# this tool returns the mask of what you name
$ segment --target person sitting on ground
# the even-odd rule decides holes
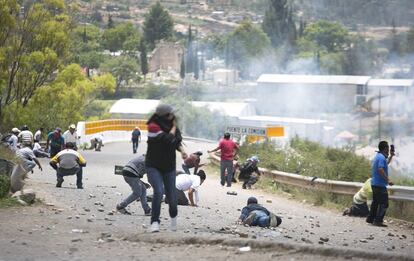
[[[39,141],[35,140],[34,142],[33,149],[33,153],[34,153],[36,157],[41,158],[46,158],[50,157],[50,154],[45,151],[42,149],[40,143],[39,145]]]
[[[206,178],[206,174],[203,170],[199,170],[196,174],[192,175],[188,174],[180,174],[176,176],[176,190],[178,201],[178,205],[191,206],[197,207],[199,202],[199,198],[198,191],[199,187],[202,185]],[[184,192],[185,192],[186,190],[188,193],[188,199]]]
[[[261,173],[258,168],[257,164],[260,162],[257,156],[253,156],[247,160],[239,169],[240,169],[239,180],[243,181],[242,189],[247,189],[245,188],[251,189],[251,186],[255,184],[258,180]],[[258,175],[253,175],[253,173],[255,173]]]
[[[24,147],[16,151],[16,156],[19,160],[20,161],[18,167],[13,170],[11,177],[11,185],[12,183],[11,191],[14,192],[18,191],[22,189],[24,185],[24,181],[23,181],[26,177],[28,172],[33,172],[34,167],[37,165],[42,172],[42,167],[40,163],[34,154],[31,148],[28,144],[22,146]]]
[[[250,226],[271,227],[275,227],[279,226],[282,222],[281,218],[272,213],[264,207],[258,204],[257,198],[253,197],[249,197],[247,202],[247,206],[242,209],[241,214],[237,222],[239,224],[244,224]]]
[[[367,217],[369,213],[368,203],[372,203],[373,194],[371,186],[371,178],[369,178],[364,184],[361,188],[353,197],[353,203],[351,207],[346,209],[343,213],[343,215],[362,217]]]
[[[132,190],[132,194],[131,194],[119,204],[116,207],[117,211],[123,214],[131,215],[131,213],[125,209],[126,207],[133,202],[139,199],[141,202],[142,207],[146,216],[151,215],[151,209],[147,203],[147,199],[146,190],[149,185],[144,183],[141,179],[147,172],[145,165],[145,155],[143,155],[134,158],[127,163],[122,170],[122,174],[126,183],[130,186]]]
[[[194,173],[195,175],[198,171],[198,168],[203,166],[206,164],[200,164],[200,156],[204,155],[203,154],[201,151],[197,151],[197,152],[191,154],[185,159],[183,165],[182,163],[182,167],[185,173],[190,174],[190,169],[193,168],[194,168]]]
[[[96,134],[90,141],[91,146],[90,147],[89,149],[94,149],[96,151],[101,151],[101,147],[103,146],[103,135],[101,134]]]
[[[50,160],[50,164],[56,171],[57,178],[57,182],[56,187],[61,188],[64,181],[63,177],[76,174],[77,178],[76,184],[78,189],[83,189],[82,176],[82,167],[86,167],[86,161],[79,152],[74,150],[75,146],[73,143],[70,142],[66,144],[66,148],[61,151]]]

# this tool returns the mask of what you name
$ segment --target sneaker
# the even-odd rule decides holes
[[[173,231],[177,231],[177,217],[173,217],[175,218],[171,218],[170,230]]]
[[[346,208],[343,212],[343,216],[351,215],[350,214],[350,208]]]
[[[147,216],[151,216],[152,212],[150,207],[147,211],[144,211],[146,217]]]
[[[270,219],[269,226],[271,227],[275,227],[279,226],[282,222],[281,218],[272,213],[270,213]]]
[[[256,217],[256,213],[252,212],[251,212],[243,222],[243,224],[251,226]]]
[[[159,232],[160,228],[160,226],[158,222],[153,222],[151,223],[150,232],[153,233]]]
[[[368,223],[372,224],[373,223],[373,219],[369,217],[366,218],[366,223]]]
[[[387,225],[381,222],[373,222],[372,224],[373,226],[384,227],[389,227]]]
[[[124,208],[120,207],[121,206],[117,205],[116,208],[117,211],[122,214],[127,215],[131,215],[131,213]]]
[[[56,185],[57,188],[61,188],[62,186],[63,181],[58,181]]]

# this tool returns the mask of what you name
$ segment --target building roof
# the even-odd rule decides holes
[[[381,86],[388,87],[409,87],[413,86],[414,80],[412,79],[372,79],[368,81],[368,86],[372,86],[383,87]]]
[[[340,75],[306,75],[284,74],[263,74],[258,78],[257,83],[276,84],[318,84],[322,85],[323,84],[327,85],[331,84],[344,85],[366,85],[368,81],[372,78],[368,76],[362,76]]]
[[[327,123],[327,121],[326,120],[312,119],[298,118],[284,117],[264,116],[259,116],[255,115],[257,116],[249,116],[239,117],[239,120],[246,121],[256,121],[265,122],[268,124],[266,125],[282,123],[283,124],[320,124]]]
[[[254,115],[255,111],[254,107],[250,103],[236,102],[210,102],[192,101],[191,104],[196,107],[205,107],[212,111],[218,111],[229,117],[236,117]],[[153,113],[155,109],[160,102],[159,100],[133,99],[120,99],[112,106],[109,112],[112,114],[136,114],[143,115]]]

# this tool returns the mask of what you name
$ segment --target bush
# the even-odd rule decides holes
[[[364,182],[370,175],[370,162],[366,159],[351,152],[332,148],[325,148],[317,143],[295,138],[290,141],[290,147],[275,149],[273,145],[267,143],[250,145],[242,145],[240,153],[242,159],[248,158],[252,155],[258,155],[261,161],[260,166],[270,169],[299,174],[301,175],[335,180]]]
[[[3,198],[7,196],[9,192],[10,188],[10,178],[8,176],[0,174],[0,198]]]

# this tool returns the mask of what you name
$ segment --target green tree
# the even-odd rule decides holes
[[[306,39],[315,43],[320,47],[328,52],[332,52],[344,50],[349,42],[349,33],[347,29],[338,23],[322,20],[311,24],[306,27],[304,34]]]
[[[27,6],[21,11],[16,0],[2,0],[0,3],[0,125],[5,126],[2,124],[3,110],[14,102],[16,106],[26,106],[38,88],[43,85],[51,81],[54,73],[59,67],[68,54],[69,46],[71,41],[69,35],[71,23],[63,0],[47,1],[37,1]]]
[[[108,28],[103,34],[103,46],[112,52],[114,52],[122,50],[126,52],[131,51],[137,50],[139,46],[139,38],[140,38],[138,30],[134,26],[133,24],[128,22],[129,23],[122,23],[118,24],[112,28]]]
[[[103,63],[100,68],[103,72],[107,72],[112,74],[116,80],[116,84],[115,93],[118,94],[123,84],[128,85],[130,81],[136,80],[138,71],[139,71],[139,67],[135,59],[133,59],[127,56],[123,55],[123,56],[116,57],[108,60]]]
[[[229,64],[240,71],[242,76],[249,77],[248,74],[250,63],[264,55],[266,51],[270,48],[271,44],[269,39],[266,35],[260,28],[255,26],[249,21],[244,21],[241,25],[236,28],[229,36],[227,41],[228,43],[229,60]]]
[[[159,1],[150,8],[149,13],[146,14],[144,23],[143,28],[144,33],[144,37],[149,46],[151,50],[155,48],[156,42],[162,39],[170,39],[173,35],[173,20],[168,11],[164,9]]]
[[[140,44],[140,56],[141,72],[144,76],[144,83],[145,81],[147,73],[148,75],[149,70],[148,66],[147,53],[145,42],[143,39],[141,39]]]
[[[268,0],[268,7],[265,12],[265,15],[262,26],[264,31],[270,39],[273,46],[278,47],[288,42],[291,44],[294,44],[296,37],[296,27],[294,22],[292,9],[289,6],[289,0]]]

